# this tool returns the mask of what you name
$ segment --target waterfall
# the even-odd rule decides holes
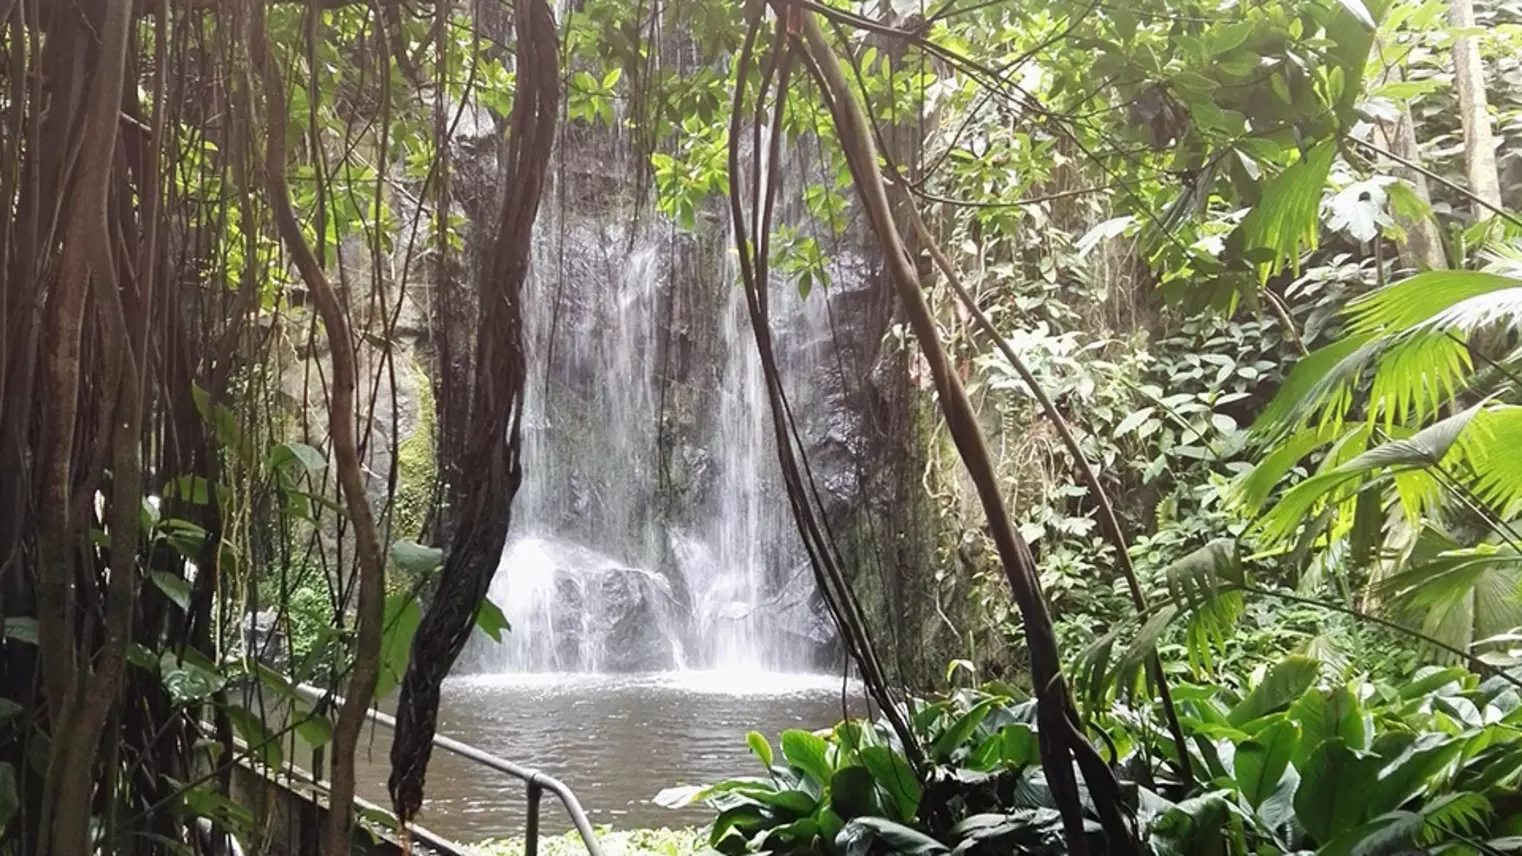
[[[524,420],[524,482],[515,505],[512,532],[489,593],[513,628],[500,645],[477,637],[465,662],[479,672],[651,671],[676,668],[807,671],[811,652],[799,632],[812,621],[812,585],[780,482],[767,396],[748,316],[728,245],[684,252],[664,223],[633,234],[606,219],[545,212],[536,235],[535,270],[526,288],[526,348],[530,365]],[[780,352],[810,336],[805,302],[784,293],[773,301]],[[672,469],[683,471],[682,485],[669,484]]]

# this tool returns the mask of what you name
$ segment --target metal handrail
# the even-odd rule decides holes
[[[537,770],[519,765],[452,738],[435,733],[432,742],[434,746],[525,782],[527,786],[527,809],[524,856],[537,856],[541,797],[546,789],[557,797],[576,828],[590,856],[605,856],[590,820],[576,797],[569,787],[554,777]],[[307,684],[298,684],[295,689],[310,702],[328,701],[340,707],[344,704],[343,698]],[[367,710],[367,717],[374,722],[395,731],[396,719],[372,707]]]

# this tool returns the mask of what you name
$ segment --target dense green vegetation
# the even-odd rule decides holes
[[[750,739],[764,774],[664,794],[717,810],[706,843],[725,853],[1155,852],[1385,854],[1414,849],[1493,856],[1522,849],[1522,463],[1522,349],[1522,11],[1513,2],[1388,0],[884,3],[585,0],[554,12],[546,2],[16,1],[0,4],[0,271],[0,853],[210,852],[199,819],[257,849],[266,819],[230,799],[232,763],[281,768],[294,733],[331,757],[329,856],[348,851],[356,747],[366,705],[402,688],[391,796],[404,819],[419,809],[441,682],[471,634],[512,632],[483,594],[501,554],[519,481],[524,367],[522,297],[551,150],[612,151],[632,166],[613,179],[676,234],[730,236],[764,362],[783,472],[820,591],[881,719]],[[790,433],[763,295],[776,286],[824,300],[852,257],[869,257],[898,310],[884,342],[857,343],[898,357],[914,428],[915,512],[932,535],[925,567],[895,568],[931,620],[909,626],[871,575],[845,565]],[[887,636],[953,665],[946,675],[894,665],[877,650]],[[620,846],[679,855],[697,848],[695,833],[636,833]],[[299,699],[292,684],[312,681],[348,696],[337,708]],[[486,148],[503,193],[473,194]],[[468,146],[455,138],[467,108],[482,129]]]
[[[1522,774],[1522,751],[1515,739],[1522,712],[1515,678],[1479,679],[1458,667],[1424,667],[1398,686],[1361,680],[1325,681],[1321,662],[1294,654],[1230,688],[1177,683],[1173,694],[1187,738],[1188,765],[1182,762],[1156,703],[1119,702],[1094,713],[1091,728],[1102,735],[1148,851],[1160,853],[1285,852],[1382,853],[1413,846],[1452,852],[1506,853],[1517,847],[1522,815],[1516,783]],[[958,690],[943,700],[911,703],[915,737],[930,748],[929,765],[916,776],[887,725],[848,721],[825,733],[785,731],[776,755],[764,737],[753,733],[750,742],[767,775],[668,790],[657,800],[672,806],[703,800],[719,810],[708,839],[719,852],[835,853],[1068,852],[1058,814],[1040,768],[1032,701],[1015,701],[1004,686]],[[1093,847],[1104,847],[1096,822],[1088,830]]]

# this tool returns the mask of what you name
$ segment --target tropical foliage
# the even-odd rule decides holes
[[[1192,773],[1186,776],[1156,705],[1115,704],[1093,718],[1092,731],[1107,745],[1147,852],[1161,854],[1283,853],[1372,854],[1416,849],[1448,853],[1505,853],[1522,844],[1522,745],[1522,697],[1514,678],[1481,679],[1459,667],[1424,667],[1399,687],[1344,677],[1314,660],[1297,656],[1282,660],[1237,687],[1174,685]],[[824,732],[785,731],[778,755],[758,733],[748,740],[765,775],[667,790],[657,800],[673,807],[701,800],[717,810],[708,843],[722,853],[1067,853],[1042,769],[1031,701],[1017,701],[1006,687],[986,687],[907,705],[918,738],[932,749],[925,768],[913,770],[885,725],[851,721]],[[1092,847],[1106,847],[1095,823],[1089,832]]]
[[[542,182],[567,195],[616,162],[623,192],[681,241],[734,236],[760,331],[771,281],[818,301],[851,265],[913,270],[886,341],[856,342],[913,394],[893,408],[917,424],[895,465],[912,472],[909,510],[931,547],[896,554],[895,588],[863,569],[830,568],[834,531],[814,521],[813,569],[885,720],[751,740],[765,775],[670,793],[720,810],[707,840],[723,852],[1069,851],[1087,840],[1125,853],[1117,823],[1156,853],[1320,852],[1371,856],[1414,847],[1490,855],[1516,850],[1522,481],[1522,221],[1522,12],[1512,0],[1396,0],[858,3],[597,0],[499,3],[21,0],[0,7],[0,552],[0,852],[204,851],[200,821],[257,846],[262,819],[231,798],[230,767],[283,768],[293,747],[332,749],[333,856],[347,849],[354,752],[368,699],[414,677],[411,738],[426,747],[440,681],[471,632],[511,632],[480,592],[499,555],[516,480],[524,354],[518,312]],[[922,661],[878,667],[874,637],[932,660],[961,659],[1008,682],[907,703],[896,685],[936,682]],[[1497,200],[1471,189],[1476,115],[1495,126]],[[508,201],[482,198],[479,156],[501,140]],[[296,693],[311,681],[357,700],[336,712]],[[1462,54],[1481,63],[1481,104],[1450,70]],[[800,519],[820,492],[800,479],[791,498]],[[423,762],[399,765],[420,799]],[[549,162],[552,143],[589,163]],[[872,536],[897,551],[900,530]],[[1481,26],[1448,26],[1465,9]]]

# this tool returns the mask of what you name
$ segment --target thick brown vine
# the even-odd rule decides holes
[[[1115,777],[1080,731],[1076,710],[1062,674],[1056,638],[1030,550],[1010,521],[986,444],[973,407],[940,342],[933,317],[920,288],[918,275],[894,220],[878,164],[873,135],[861,107],[813,13],[805,13],[803,38],[822,89],[827,92],[832,117],[859,197],[882,248],[890,276],[933,377],[939,402],[956,446],[980,497],[991,533],[1022,616],[1036,694],[1043,767],[1063,819],[1069,852],[1078,856],[1088,852],[1083,825],[1081,803],[1073,762],[1081,769],[1113,854],[1137,853],[1136,839],[1126,820]],[[788,12],[779,3],[779,18]]]
[[[330,856],[348,854],[353,826],[352,809],[355,784],[354,755],[379,676],[384,602],[384,554],[367,494],[356,438],[355,392],[359,378],[347,307],[334,290],[305,237],[291,201],[287,178],[286,132],[288,115],[283,80],[259,10],[254,13],[254,51],[266,102],[267,134],[265,172],[267,191],[280,237],[312,295],[327,333],[332,366],[329,408],[331,437],[341,491],[354,534],[357,557],[358,586],[355,655],[343,703],[333,730],[329,801],[324,850]]]
[[[517,87],[512,112],[506,172],[508,184],[497,227],[490,271],[479,283],[480,311],[467,443],[469,468],[462,470],[449,550],[436,592],[414,638],[412,654],[402,686],[388,785],[395,811],[404,822],[414,817],[422,804],[426,773],[436,729],[440,686],[469,637],[477,607],[485,595],[500,560],[511,518],[511,504],[521,482],[520,423],[525,374],[522,334],[522,287],[529,265],[534,224],[553,142],[559,105],[558,46],[554,16],[545,0],[516,3]]]

